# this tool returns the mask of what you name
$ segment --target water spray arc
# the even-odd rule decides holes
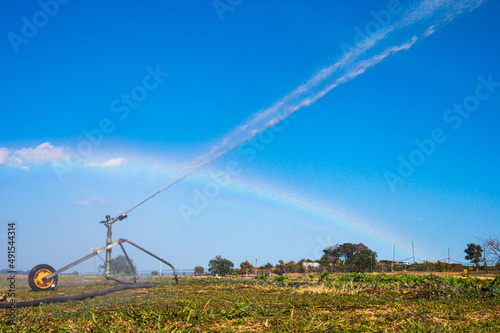
[[[373,33],[348,50],[331,65],[324,68],[316,73],[305,83],[299,86],[269,107],[259,111],[248,118],[246,122],[236,128],[225,136],[206,153],[200,156],[169,179],[166,186],[126,211],[126,215],[157,195],[198,171],[223,155],[250,140],[263,131],[278,124],[282,121],[301,109],[313,104],[332,90],[352,80],[389,57],[401,51],[409,50],[416,42],[430,36],[439,25],[444,25],[466,10],[470,11],[480,6],[484,0],[424,0],[412,6],[402,13],[398,19],[381,26]]]

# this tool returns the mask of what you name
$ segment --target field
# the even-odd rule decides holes
[[[384,275],[352,274],[337,276],[323,274],[265,279],[243,279],[239,278],[217,279],[209,277],[197,278],[189,277],[181,278],[177,287],[170,278],[142,278],[142,282],[156,282],[156,288],[127,290],[81,301],[49,304],[33,307],[17,308],[17,323],[9,323],[10,316],[7,309],[1,310],[0,323],[0,332],[200,332],[204,331],[225,332],[241,331],[342,332],[500,332],[500,278],[486,279],[423,275]],[[61,276],[57,289],[47,292],[32,292],[27,285],[26,277],[17,276],[16,301],[72,295],[104,289],[114,284],[101,277],[85,276]],[[0,295],[7,294],[5,277],[1,278]]]

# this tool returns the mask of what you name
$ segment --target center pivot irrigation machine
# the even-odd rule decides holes
[[[177,178],[173,177],[168,185],[156,192],[126,211],[122,214],[113,218],[109,215],[106,216],[106,220],[99,222],[107,226],[107,233],[106,246],[58,270],[47,264],[41,264],[34,267],[30,272],[28,279],[29,286],[35,291],[49,291],[56,288],[58,281],[58,275],[77,265],[106,251],[105,268],[104,274],[106,279],[115,281],[123,285],[96,292],[65,297],[56,297],[16,303],[17,306],[34,306],[42,303],[59,302],[63,302],[69,300],[79,300],[91,297],[103,295],[108,293],[131,288],[145,288],[154,287],[154,284],[141,284],[137,283],[137,276],[133,265],[122,243],[128,243],[172,268],[175,281],[178,286],[178,275],[173,265],[129,240],[121,238],[114,242],[112,240],[112,226],[115,222],[120,221],[126,218],[128,213],[142,205],[157,195],[171,187],[216,159],[229,150],[228,149],[182,174]],[[133,275],[133,282],[129,282],[121,280],[111,275],[111,248],[119,244],[127,260],[132,269]],[[8,303],[0,303],[0,308],[5,308],[11,305]]]
[[[108,215],[106,216],[106,220],[99,222],[107,226],[107,233],[106,246],[58,270],[46,264],[41,264],[34,267],[30,272],[28,279],[29,286],[35,291],[45,291],[52,290],[57,286],[58,280],[58,275],[67,270],[105,251],[106,251],[105,266],[105,270],[104,274],[106,279],[115,281],[124,284],[132,284],[130,283],[119,279],[111,275],[111,271],[110,267],[111,263],[111,248],[117,245],[120,245],[127,260],[132,269],[133,275],[133,283],[137,283],[137,276],[133,265],[122,244],[126,242],[171,267],[173,271],[175,281],[178,285],[178,277],[175,268],[170,263],[166,261],[129,240],[121,238],[114,242],[112,240],[112,225],[116,222],[127,218],[127,214],[123,214],[113,218]]]

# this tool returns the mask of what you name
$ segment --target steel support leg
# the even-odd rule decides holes
[[[86,256],[62,268],[43,278],[44,279],[50,280],[51,279],[55,276],[69,269],[70,268],[75,266],[109,249],[121,243],[122,241],[123,240],[118,240]]]
[[[178,283],[178,277],[175,268],[168,262],[159,257],[145,249],[134,243],[126,239],[120,239],[120,241],[125,242],[127,242],[133,246],[144,252],[162,262],[168,265],[172,269],[174,274],[174,278],[176,282],[177,285]]]
[[[134,283],[137,281],[135,268],[134,267],[132,263],[125,250],[125,249],[121,243],[119,243],[120,247],[121,247],[124,254],[132,270],[133,275],[133,279]]]

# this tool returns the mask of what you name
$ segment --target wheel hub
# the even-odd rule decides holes
[[[52,272],[47,269],[40,269],[42,270],[38,270],[35,274],[34,279],[35,284],[40,288],[44,289],[48,288],[52,285],[53,281],[53,279],[48,280],[44,280],[43,278],[51,274],[51,273]]]

